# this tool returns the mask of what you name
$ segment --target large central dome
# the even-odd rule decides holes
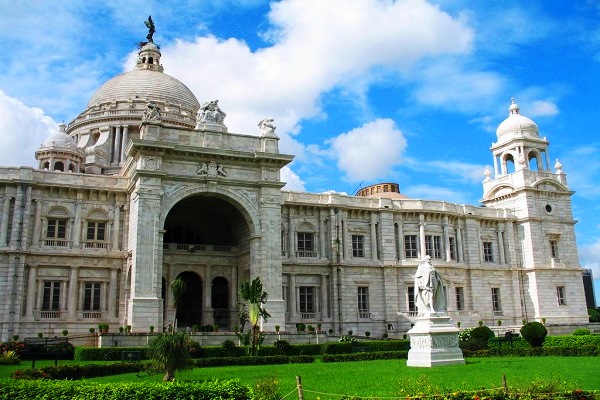
[[[99,88],[90,99],[86,108],[94,107],[99,105],[116,101],[127,101],[130,99],[145,99],[149,101],[153,101],[168,102],[174,105],[179,104],[187,109],[197,110],[200,106],[198,101],[194,95],[188,87],[175,78],[162,72],[151,70],[144,70],[140,69],[124,73],[113,78],[108,81]]]

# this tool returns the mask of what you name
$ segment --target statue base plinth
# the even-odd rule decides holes
[[[416,367],[428,367],[457,364],[465,364],[462,352],[458,345],[458,335],[459,329],[452,324],[450,318],[446,313],[434,312],[430,312],[423,316],[417,317],[415,326],[406,333],[410,338],[410,350],[408,354],[407,366]]]

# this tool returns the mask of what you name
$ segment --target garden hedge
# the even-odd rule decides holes
[[[179,399],[212,400],[216,399],[229,400],[250,400],[250,389],[243,385],[237,380],[217,380],[197,382],[181,382],[155,383],[151,382],[137,383],[121,383],[101,384],[82,381],[75,382],[62,380],[58,381],[41,380],[37,381],[19,380],[1,380],[0,385],[0,400],[28,399],[33,400],[41,399],[66,400],[85,400],[89,399],[104,400],[144,400]]]
[[[135,351],[140,352],[142,361],[148,359],[147,352],[147,346],[139,346],[131,347],[76,347],[75,349],[74,360],[79,361],[121,361],[123,352],[131,352]]]

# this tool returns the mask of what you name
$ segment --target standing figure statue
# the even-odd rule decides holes
[[[427,255],[423,258],[423,262],[419,265],[414,278],[415,302],[418,312],[418,316],[424,316],[430,313],[440,312],[446,310],[446,304],[444,292],[443,281],[440,275],[431,263],[431,256]]]
[[[149,43],[153,43],[153,35],[155,32],[155,26],[151,17],[151,14],[146,22],[145,20],[145,24],[149,30],[147,37]]]
[[[220,108],[218,104],[218,100],[213,100],[204,103],[200,108],[197,115],[197,124],[207,123],[218,124],[223,124],[224,119],[226,115]]]

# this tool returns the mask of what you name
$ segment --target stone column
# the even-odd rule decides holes
[[[349,250],[351,246],[351,240],[349,239],[348,232],[347,220],[348,220],[346,211],[340,211],[340,213],[344,213],[341,215],[342,233],[341,239],[342,243],[342,260],[345,260],[350,258],[348,254]],[[350,242],[350,246],[349,247],[349,242]]]
[[[108,303],[108,315],[109,319],[113,319],[117,317],[116,309],[117,297],[118,275],[118,269],[111,269],[110,274],[109,288]]]
[[[15,199],[13,217],[12,222],[12,226],[10,238],[10,246],[16,247],[19,238],[20,228],[19,230],[20,218],[22,211],[21,207],[22,205],[22,186],[19,185],[17,188],[17,193]]]
[[[295,257],[295,235],[296,237],[293,221],[293,211],[292,207],[288,206],[288,248],[287,252],[288,258],[292,258]]]
[[[8,222],[10,207],[10,197],[5,193],[2,215],[2,219],[0,225],[0,246],[7,246],[7,236]]]
[[[377,248],[377,236],[376,229],[375,214],[371,212],[370,217],[370,224],[371,248],[371,257],[372,261],[377,261],[378,259]]]
[[[72,237],[73,248],[80,248],[81,232],[81,223],[82,225],[81,216],[82,200],[83,194],[78,192],[77,195],[77,199],[75,207],[75,212],[73,228]]]
[[[327,275],[322,273],[320,281],[321,303],[320,307],[321,315],[321,322],[324,318],[328,317],[328,301],[327,292],[328,294],[327,287]]]
[[[204,292],[203,317],[204,323],[210,325],[214,324],[214,319],[213,308],[211,303],[212,297],[212,274],[210,265],[205,265],[205,271]]]
[[[450,243],[449,236],[449,223],[448,216],[444,216],[443,228],[444,244],[446,259],[447,262],[451,261]]]
[[[289,286],[288,290],[289,290],[290,305],[289,309],[290,317],[290,321],[296,321],[297,315],[297,310],[296,287],[296,280],[295,282],[296,275],[294,274],[289,274]]]
[[[126,126],[123,126],[122,138],[121,147],[121,155],[120,159],[123,163],[126,159],[126,151],[128,143],[128,125],[124,125]]]
[[[324,210],[323,209],[319,209],[319,239],[320,255],[321,259],[325,259],[327,255],[326,242],[326,233],[325,224],[326,214]]]
[[[79,286],[79,266],[71,266],[70,270],[70,274],[68,286],[68,296],[67,313],[70,319],[72,320],[76,318],[77,304],[78,297],[77,290]]]
[[[419,217],[419,241],[420,245],[419,254],[419,259],[423,259],[423,258],[426,254],[426,250],[425,229],[425,219],[424,214],[420,214]]]
[[[31,212],[30,212],[32,200],[31,197],[32,191],[32,187],[28,186],[26,190],[25,197],[25,201],[23,209],[23,215],[21,219],[21,239],[20,237],[21,248],[26,249],[28,246],[28,239],[29,235],[28,235],[30,223],[30,216]]]
[[[117,203],[114,208],[113,222],[112,241],[112,250],[117,251],[120,249],[119,244],[120,222],[120,210],[121,206]]]
[[[395,216],[395,218],[397,224],[398,246],[398,251],[397,260],[401,260],[405,259],[404,246],[403,224],[402,215]]]
[[[40,230],[41,232],[41,209],[42,203],[41,199],[35,199],[35,209],[34,220],[33,233],[32,246],[40,246],[41,235]]]
[[[498,224],[497,233],[498,242],[499,258],[500,264],[505,264],[504,244],[503,239],[503,233],[501,228]]]
[[[27,285],[27,293],[26,302],[25,317],[32,319],[35,306],[35,296],[37,277],[37,266],[33,265],[30,268],[28,280]]]
[[[231,311],[230,312],[230,324],[232,325],[236,324],[239,319],[237,316],[237,304],[238,300],[237,296],[238,292],[238,266],[233,266],[231,272],[231,278],[230,299],[230,303],[229,307]]]
[[[460,224],[460,221],[457,221],[457,257],[458,257],[457,261],[460,262],[464,262],[463,242],[462,241],[462,228]]]

